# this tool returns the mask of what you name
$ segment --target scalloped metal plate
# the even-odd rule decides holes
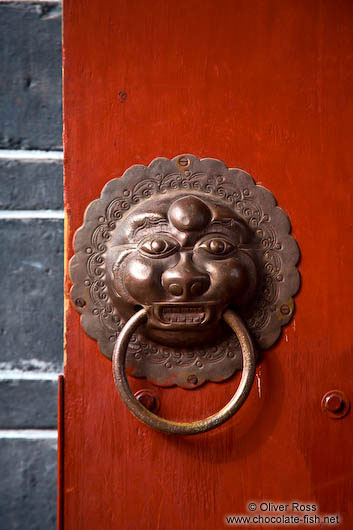
[[[112,232],[118,229],[119,223],[136,205],[153,196],[171,191],[192,192],[216,197],[237,213],[255,233],[258,244],[257,249],[262,268],[262,283],[254,302],[241,314],[258,348],[263,349],[271,347],[279,337],[282,326],[288,323],[294,312],[293,297],[300,287],[300,276],[296,267],[299,257],[298,245],[290,233],[290,222],[283,210],[276,205],[276,201],[271,192],[256,184],[250,175],[239,169],[229,169],[222,161],[210,158],[201,159],[185,153],[172,159],[160,158],[153,160],[149,166],[137,165],[130,167],[121,178],[113,179],[106,184],[99,199],[92,202],[86,209],[83,226],[77,230],[74,240],[75,254],[70,262],[70,275],[73,283],[71,298],[76,308],[81,314],[81,323],[87,334],[98,342],[99,348],[104,355],[111,359],[115,342],[124,323],[111,301],[105,281],[105,254]],[[134,336],[130,344],[127,358],[129,373],[136,377],[145,377],[153,383],[163,386],[178,385],[185,388],[194,388],[206,381],[221,381],[229,377],[243,365],[238,340],[231,334],[215,344],[178,350],[153,343],[138,335]]]

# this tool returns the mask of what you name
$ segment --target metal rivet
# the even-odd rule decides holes
[[[190,162],[190,160],[186,157],[180,157],[178,161],[178,164],[183,167],[185,167],[189,166]]]
[[[75,301],[76,306],[81,307],[81,308],[85,306],[86,304],[85,300],[81,298],[77,298]]]
[[[280,309],[281,313],[284,315],[288,315],[290,312],[291,311],[289,306],[285,304],[283,304]]]
[[[331,418],[336,419],[343,418],[349,411],[350,407],[350,403],[348,398],[342,391],[338,390],[333,390],[326,393],[323,397],[321,403],[322,410]]]
[[[196,385],[198,383],[198,379],[196,375],[192,374],[187,377],[187,382],[190,384]]]
[[[343,405],[343,402],[342,397],[334,393],[331,394],[327,395],[325,399],[325,405],[324,405],[327,410],[331,412],[337,412],[341,409]]]
[[[157,413],[160,407],[160,402],[159,398],[155,393],[150,390],[146,389],[143,389],[138,391],[134,394],[136,399],[148,410],[154,413]]]

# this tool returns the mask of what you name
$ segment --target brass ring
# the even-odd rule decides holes
[[[188,423],[171,421],[160,417],[147,410],[135,397],[130,387],[126,376],[125,367],[127,349],[131,336],[135,331],[147,318],[147,313],[145,309],[141,309],[129,319],[120,333],[114,348],[112,363],[114,380],[119,393],[123,401],[133,415],[148,426],[168,434],[178,434],[185,435],[196,434],[214,429],[229,419],[238,411],[245,401],[251,389],[254,380],[256,364],[254,349],[249,333],[239,317],[231,310],[226,310],[223,315],[224,320],[235,332],[240,343],[243,357],[243,369],[240,383],[235,393],[229,402],[218,412],[204,419]]]

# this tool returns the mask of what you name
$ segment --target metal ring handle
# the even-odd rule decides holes
[[[196,434],[214,429],[229,419],[238,411],[245,401],[251,389],[254,380],[256,364],[254,349],[249,333],[239,317],[231,310],[226,310],[223,315],[224,320],[235,332],[240,343],[243,359],[243,369],[240,383],[235,393],[226,406],[216,413],[204,419],[188,423],[171,421],[160,417],[147,410],[135,397],[130,387],[126,376],[125,367],[127,349],[131,336],[135,331],[147,318],[147,313],[145,309],[141,309],[129,319],[120,333],[114,348],[112,363],[114,380],[122,400],[134,416],[147,425],[159,431],[169,434],[178,434],[185,435]]]

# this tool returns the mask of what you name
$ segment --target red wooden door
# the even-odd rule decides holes
[[[321,411],[322,395],[336,388],[353,397],[351,273],[353,264],[350,249],[353,203],[351,194],[353,99],[353,3],[347,0],[180,1],[104,0],[64,0],[64,120],[67,259],[72,255],[73,232],[81,225],[85,206],[99,195],[104,184],[134,163],[147,164],[157,156],[171,157],[184,152],[223,159],[229,167],[240,167],[273,192],[292,220],[293,234],[301,246],[301,286],[295,316],[274,348],[264,353],[250,397],[236,416],[215,431],[192,437],[166,436],[140,424],[122,404],[112,380],[111,365],[80,327],[79,316],[69,302],[70,283],[67,279],[65,380],[63,516],[64,530],[213,529],[226,527],[225,515],[248,513],[249,501],[289,504],[294,501],[317,506],[316,514],[338,514],[343,530],[353,528],[352,481],[352,414],[335,421]],[[179,420],[199,419],[217,410],[230,398],[238,381],[236,377],[222,384],[209,383],[193,392],[178,388],[158,389],[162,416]],[[142,380],[130,379],[134,390],[153,386]],[[258,528],[276,528],[276,523],[251,523]],[[263,505],[262,516],[275,515]]]

